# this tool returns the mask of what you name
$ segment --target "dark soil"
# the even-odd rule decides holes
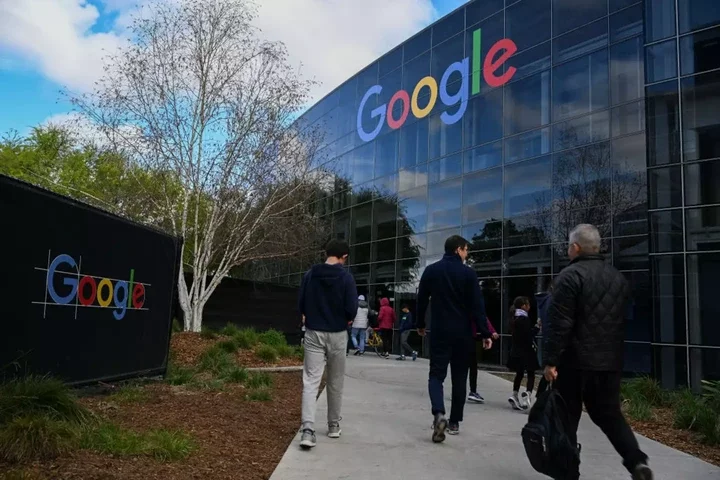
[[[148,458],[117,458],[85,451],[77,451],[70,456],[22,467],[27,478],[70,479],[223,479],[264,480],[269,478],[298,429],[300,422],[302,379],[299,372],[273,374],[272,400],[268,402],[250,402],[245,399],[246,388],[239,385],[228,386],[222,391],[197,391],[161,384],[146,385],[151,398],[140,403],[114,403],[110,397],[89,397],[81,400],[93,410],[105,416],[118,425],[140,431],[155,428],[181,430],[191,435],[196,445],[195,451],[184,461],[164,462]],[[1,471],[8,466],[0,466]]]

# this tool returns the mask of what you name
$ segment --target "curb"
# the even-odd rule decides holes
[[[283,367],[257,367],[247,368],[247,371],[255,371],[276,372],[295,372],[303,370],[303,366],[285,366]]]

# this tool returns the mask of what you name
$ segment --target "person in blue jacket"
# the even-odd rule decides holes
[[[400,320],[401,346],[401,354],[396,360],[403,361],[407,359],[405,353],[411,356],[414,362],[417,358],[417,352],[409,345],[408,340],[411,333],[415,328],[413,317],[407,304],[402,305]]]
[[[491,334],[488,329],[483,297],[476,272],[464,264],[468,255],[469,242],[461,236],[455,235],[448,238],[445,243],[445,254],[441,260],[428,266],[421,277],[418,293],[417,328],[421,336],[425,335],[427,307],[432,297],[431,313],[432,327],[430,338],[430,368],[428,386],[434,420],[432,440],[437,443],[445,441],[445,430],[454,435],[459,434],[459,424],[463,419],[463,412],[466,396],[469,353],[473,347],[474,338],[471,322],[475,323],[478,334],[483,340],[483,347],[488,350],[492,345]],[[447,375],[448,364],[451,368],[452,390],[452,402],[449,423],[445,416],[443,383]]]

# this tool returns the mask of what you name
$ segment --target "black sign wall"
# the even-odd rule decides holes
[[[5,375],[29,373],[50,374],[69,383],[82,383],[164,373],[167,361],[174,291],[177,281],[179,242],[176,238],[72,200],[0,175],[0,253],[3,265],[0,281],[0,367]]]

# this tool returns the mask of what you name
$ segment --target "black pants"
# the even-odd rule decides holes
[[[534,388],[535,378],[535,371],[531,370],[517,370],[513,385],[513,391],[518,392],[521,386],[522,380],[526,372],[527,374],[527,380],[526,389],[528,392],[532,392]]]
[[[389,354],[392,352],[392,337],[393,331],[389,329],[384,329],[379,331],[382,340],[383,346],[382,351]]]
[[[541,395],[541,394],[547,390],[548,384],[547,380],[545,379],[543,374],[540,380],[537,391],[537,396]]]
[[[450,422],[459,422],[463,420],[463,412],[467,394],[466,385],[468,373],[468,358],[470,350],[474,348],[474,340],[469,336],[449,337],[438,335],[430,336],[430,367],[428,387],[431,401],[433,414],[441,413],[445,415],[443,384],[447,374],[448,365],[451,370],[452,394]]]
[[[558,390],[567,404],[568,411],[571,424],[571,431],[567,432],[572,442],[577,443],[577,430],[581,416],[583,402],[592,421],[603,431],[623,460],[624,466],[631,472],[638,464],[647,462],[647,457],[640,449],[634,434],[625,419],[621,411],[620,396],[621,372],[607,372],[585,371],[567,368],[558,370],[558,378],[554,385]]]
[[[475,341],[470,349],[469,366],[469,375],[470,389],[471,393],[477,393],[478,364],[477,355],[478,348],[477,347],[478,343],[479,342]]]

